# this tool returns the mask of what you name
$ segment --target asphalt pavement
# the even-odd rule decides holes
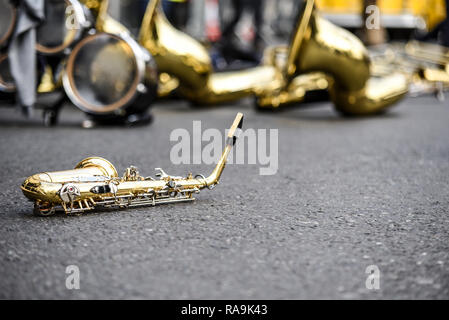
[[[104,127],[85,130],[79,127],[84,115],[72,106],[64,108],[58,127],[43,128],[39,119],[25,121],[14,109],[0,108],[0,299],[109,299],[113,298],[166,299],[449,299],[449,102],[438,102],[432,95],[418,98],[407,98],[383,116],[351,119],[339,117],[329,102],[307,104],[274,114],[255,112],[250,100],[213,108],[193,108],[183,101],[158,103],[153,107],[154,123],[150,126],[131,128]],[[20,186],[26,177],[39,172],[69,169],[84,158],[94,155],[108,158],[122,173],[128,165],[138,166],[142,175],[153,175],[154,167],[162,167],[170,174],[183,175],[189,172],[208,174],[213,168],[208,165],[174,165],[170,160],[170,151],[174,144],[169,138],[173,129],[184,128],[192,132],[192,121],[201,119],[203,128],[227,129],[238,111],[245,113],[244,128],[279,130],[279,165],[276,175],[261,176],[259,164],[227,165],[218,188],[202,191],[195,202],[120,210],[92,212],[82,216],[66,216],[62,214],[47,218],[33,217],[32,206],[21,193]],[[80,290],[66,289],[66,267],[74,264],[80,269]],[[375,265],[380,273],[379,289],[368,290],[366,268]]]

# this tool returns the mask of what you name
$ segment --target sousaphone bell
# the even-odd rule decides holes
[[[329,89],[332,100],[337,110],[345,114],[354,115],[363,115],[381,112],[402,98],[408,91],[408,82],[406,77],[398,72],[393,72],[389,75],[378,77],[371,76],[371,63],[367,49],[357,37],[348,31],[339,27],[324,19],[317,13],[313,0],[308,0],[303,6],[289,51],[285,73],[287,81],[297,75],[317,71],[323,72],[328,76],[330,85]]]

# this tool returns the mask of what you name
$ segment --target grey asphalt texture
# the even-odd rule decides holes
[[[449,299],[449,105],[430,96],[416,98],[408,98],[383,116],[358,119],[341,118],[333,109],[330,102],[312,103],[275,114],[255,112],[249,99],[222,107],[196,109],[181,101],[158,103],[153,107],[154,123],[145,127],[80,129],[83,113],[72,107],[64,108],[58,127],[45,129],[38,120],[24,120],[12,109],[0,108],[0,298],[39,299],[373,299]],[[83,216],[66,216],[62,214],[48,218],[33,217],[31,203],[24,198],[19,187],[26,177],[42,171],[69,169],[85,157],[96,155],[108,158],[122,173],[128,165],[137,165],[143,175],[153,175],[155,167],[163,167],[170,174],[183,175],[189,172],[208,174],[213,168],[207,165],[173,165],[170,161],[170,133],[178,127],[192,131],[192,120],[201,120],[204,128],[227,129],[238,111],[245,112],[244,128],[279,129],[279,169],[275,176],[260,176],[258,165],[228,165],[216,190],[203,190],[195,202],[113,211],[92,212]],[[80,290],[68,290],[65,285],[67,265],[77,265],[80,270]],[[366,267],[376,264],[380,271],[380,290],[366,289]]]

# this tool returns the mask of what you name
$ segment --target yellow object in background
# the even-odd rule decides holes
[[[57,87],[53,79],[53,72],[50,66],[48,64],[45,68],[45,72],[42,76],[41,81],[37,89],[38,93],[49,93],[55,91],[56,87]]]
[[[445,19],[445,0],[430,0],[426,1],[418,0],[378,0],[377,4],[380,8],[381,14],[393,16],[400,16],[411,15],[423,19],[427,30],[431,30],[439,23]],[[360,15],[362,11],[363,0],[316,0],[317,8],[324,14],[339,15],[337,14],[356,15]],[[399,19],[398,20],[398,27],[401,27]]]

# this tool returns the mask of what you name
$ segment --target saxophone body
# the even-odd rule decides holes
[[[200,175],[193,176],[190,172],[186,177],[170,176],[161,169],[157,167],[156,179],[149,177],[141,177],[136,167],[131,166],[127,168],[123,176],[119,177],[116,169],[108,160],[98,157],[91,157],[83,160],[72,170],[53,172],[46,172],[34,175],[26,179],[21,187],[23,193],[30,201],[34,202],[34,211],[37,215],[44,216],[52,215],[61,210],[67,214],[78,214],[99,208],[122,208],[169,203],[186,202],[195,200],[194,195],[204,188],[212,189],[218,184],[229,154],[238,137],[238,129],[241,129],[243,122],[243,115],[239,113],[229,131],[226,146],[213,172],[207,177]]]

